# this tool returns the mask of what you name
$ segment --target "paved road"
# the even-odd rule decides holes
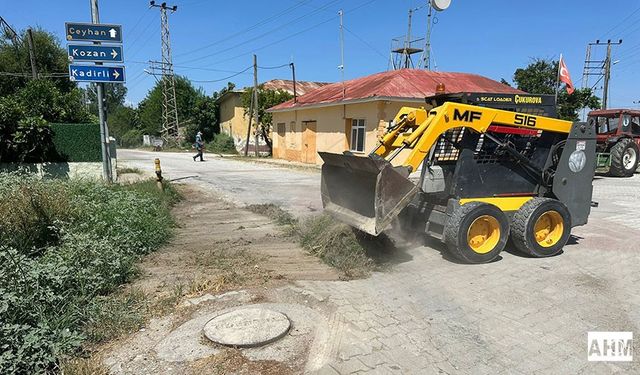
[[[594,198],[601,205],[593,210],[588,225],[574,229],[574,238],[561,255],[544,259],[530,259],[504,251],[500,261],[482,265],[464,265],[455,263],[442,255],[439,244],[397,250],[396,263],[389,271],[375,273],[371,278],[346,282],[302,281],[299,286],[325,298],[335,311],[330,317],[333,357],[320,373],[327,374],[375,373],[389,374],[577,374],[640,373],[640,353],[636,350],[635,363],[587,362],[587,331],[633,331],[637,338],[640,333],[640,234],[640,174],[628,179],[598,178],[594,181]],[[174,178],[197,173],[196,183],[215,188],[237,201],[248,203],[273,202],[298,212],[309,212],[309,207],[318,208],[318,174],[236,161],[218,159],[195,165],[187,155],[161,153],[166,173]],[[151,168],[153,153],[127,152],[119,153],[134,164]]]
[[[126,166],[135,167],[150,173],[154,172],[154,158],[160,158],[164,177],[170,179],[183,179],[215,191],[234,203],[242,205],[247,204],[273,203],[286,209],[298,216],[304,215],[322,209],[319,190],[320,182],[320,176],[316,171],[295,170],[285,167],[262,163],[243,161],[217,157],[207,158],[205,162],[194,162],[190,153],[177,153],[130,150],[118,150],[118,164]]]

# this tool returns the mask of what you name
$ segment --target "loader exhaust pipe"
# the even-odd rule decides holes
[[[375,156],[363,157],[345,154],[336,154],[324,152],[318,152],[324,162],[322,167],[321,188],[322,201],[325,211],[342,222],[375,236],[379,235],[391,222],[410,202],[420,188],[408,179],[409,172],[406,167],[394,167],[387,160]]]

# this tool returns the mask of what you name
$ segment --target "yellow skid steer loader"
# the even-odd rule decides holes
[[[539,116],[450,102],[427,111],[423,108],[402,107],[374,149],[367,157],[345,154],[319,153],[323,160],[321,190],[324,209],[339,220],[372,235],[378,235],[396,220],[406,229],[410,228],[442,240],[457,258],[470,263],[481,263],[493,261],[504,248],[510,236],[517,250],[536,257],[552,256],[560,252],[568,240],[572,227],[586,224],[592,204],[592,180],[595,169],[596,132],[593,122],[571,122]],[[411,172],[420,172],[418,181],[410,177]]]

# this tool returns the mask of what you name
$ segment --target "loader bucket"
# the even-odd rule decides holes
[[[323,160],[321,180],[321,191],[323,206],[326,211],[338,220],[375,236],[379,235],[403,209],[407,206],[418,191],[419,187],[408,179],[408,170],[404,167],[394,167],[387,161],[381,158],[364,157],[320,152],[319,154]]]

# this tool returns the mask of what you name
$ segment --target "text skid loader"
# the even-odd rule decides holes
[[[424,108],[403,107],[368,158],[345,154],[318,153],[323,159],[321,192],[325,211],[342,221],[372,235],[378,235],[398,216],[403,227],[409,226],[444,241],[452,253],[462,260],[473,263],[487,262],[496,258],[507,242],[510,233],[516,248],[532,256],[543,257],[557,254],[567,242],[572,227],[586,224],[590,212],[595,161],[596,136],[593,122],[581,123],[457,103],[446,103],[427,112]],[[422,166],[418,184],[409,179],[409,174]]]

